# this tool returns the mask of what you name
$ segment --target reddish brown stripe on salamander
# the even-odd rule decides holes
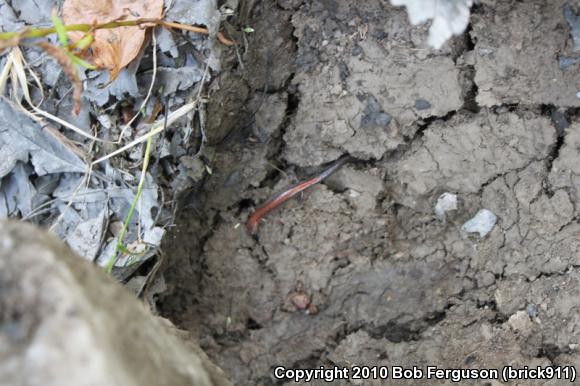
[[[351,159],[349,156],[343,156],[336,161],[328,168],[318,175],[304,182],[294,185],[282,192],[276,195],[254,210],[246,223],[246,227],[249,234],[254,235],[257,233],[259,222],[261,219],[273,210],[297,194],[329,177],[331,175]]]

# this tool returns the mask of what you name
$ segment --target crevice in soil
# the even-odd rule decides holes
[[[475,82],[475,66],[471,64],[465,64],[460,66],[463,86],[463,105],[461,109],[474,113],[480,113],[481,108],[476,101],[478,90],[477,84]],[[474,51],[475,47],[475,42],[471,32],[472,32],[473,27],[471,22],[464,33],[464,38],[465,50],[460,54],[463,56]],[[455,60],[456,64],[457,66],[457,60]]]
[[[544,344],[539,350],[538,354],[537,354],[536,358],[546,358],[550,360],[552,363],[559,355],[568,353],[572,350],[563,350],[561,349],[557,346],[553,344]]]
[[[383,338],[396,343],[414,341],[418,340],[421,332],[411,328],[406,324],[399,324],[395,322],[390,321],[387,323],[379,326],[373,327],[363,327],[362,330],[367,332],[370,336],[376,339],[380,339]]]
[[[463,76],[465,77],[466,89],[462,109],[468,111],[472,113],[480,113],[481,107],[477,104],[476,99],[478,92],[478,88],[475,82],[475,68],[470,65],[465,68]]]
[[[410,323],[398,323],[394,321],[390,321],[384,324],[377,326],[371,326],[365,325],[348,332],[346,335],[349,335],[359,330],[365,331],[372,337],[375,339],[386,339],[395,343],[407,342],[420,340],[421,336],[425,330],[438,324],[447,318],[447,310],[451,308],[453,304],[448,304],[444,310],[436,311]]]
[[[292,83],[295,75],[293,72],[288,79],[288,86],[285,91],[287,94],[287,104],[283,121],[275,137],[275,139],[279,142],[277,147],[270,150],[269,154],[269,158],[271,158],[281,154],[285,144],[284,141],[284,137],[296,114],[300,103],[300,94],[296,87]]]
[[[557,135],[556,140],[545,160],[547,172],[543,182],[543,190],[548,197],[552,197],[554,193],[548,178],[553,166],[554,161],[558,158],[565,139],[565,130],[569,125],[567,114],[558,110],[555,106],[543,105],[541,108],[542,114],[550,117],[552,123],[556,130]]]
[[[553,163],[558,157],[561,149],[564,143],[565,137],[564,131],[560,131],[557,136],[556,141],[551,150],[546,160],[547,167],[548,173],[552,170]]]
[[[435,122],[447,122],[451,120],[454,116],[462,111],[462,109],[458,110],[451,111],[446,114],[442,116],[433,116],[422,119],[416,122],[417,128],[412,137],[406,138],[405,142],[392,151],[387,153],[383,158],[384,160],[389,159],[398,159],[410,149],[413,143],[420,140],[423,136],[426,130]]]
[[[489,323],[493,325],[502,325],[508,321],[509,317],[497,311],[497,307],[495,301],[492,301],[485,303],[490,305],[488,307],[494,311],[495,311],[495,314],[493,318],[489,320]],[[484,307],[480,307],[478,308],[482,308]]]
[[[569,264],[565,269],[561,271],[551,272],[539,272],[539,273],[535,278],[531,279],[527,277],[523,279],[528,283],[533,283],[538,281],[539,280],[547,278],[556,277],[560,277],[568,275],[571,271],[577,268],[578,267],[573,264]]]
[[[287,104],[284,118],[280,126],[271,138],[271,143],[273,144],[268,151],[268,160],[270,164],[274,166],[268,172],[266,176],[261,182],[259,187],[262,188],[266,187],[273,188],[280,179],[282,171],[286,170],[289,166],[280,155],[283,151],[284,147],[284,136],[296,113],[300,100],[298,91],[291,84],[294,74],[293,72],[287,80],[288,88],[283,91],[287,93]]]

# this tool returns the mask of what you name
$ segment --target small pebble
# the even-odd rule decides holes
[[[415,101],[415,108],[418,110],[425,110],[431,108],[431,105],[429,101],[420,98]]]
[[[295,293],[291,298],[291,303],[299,310],[306,310],[310,304],[310,296],[304,293]]]
[[[446,192],[440,195],[434,208],[434,211],[437,218],[441,220],[445,220],[445,212],[453,210],[457,210],[457,195],[450,193]]]
[[[528,314],[531,318],[536,318],[538,315],[538,310],[534,304],[528,304],[526,308],[526,310]]]
[[[479,233],[480,237],[483,238],[492,230],[496,223],[497,217],[494,213],[487,209],[481,209],[474,217],[465,223],[462,227],[463,230],[468,233]]]
[[[559,67],[562,71],[563,70],[575,64],[579,61],[580,61],[580,58],[568,57],[563,57],[559,59]]]
[[[570,125],[569,121],[565,113],[557,110],[553,110],[551,113],[551,117],[552,121],[557,129],[561,131],[569,127]]]

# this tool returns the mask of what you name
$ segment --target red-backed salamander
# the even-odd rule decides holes
[[[351,156],[345,155],[334,162],[320,174],[308,180],[292,186],[280,193],[274,196],[257,208],[256,208],[247,221],[246,226],[247,230],[250,235],[255,235],[257,232],[260,220],[273,210],[297,194],[327,178],[339,169],[346,163],[351,160]]]

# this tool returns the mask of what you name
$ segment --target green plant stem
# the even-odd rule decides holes
[[[118,237],[115,253],[109,260],[106,266],[106,272],[111,273],[113,268],[119,257],[119,253],[123,252],[127,250],[123,244],[124,238],[132,218],[134,211],[142,193],[150,157],[153,136],[150,136],[147,140],[143,162],[141,178],[138,185],[136,194],[124,222],[123,227]]]
[[[139,20],[119,21],[115,21],[93,25],[89,24],[75,24],[65,25],[64,27],[67,32],[75,31],[88,32],[92,30],[116,28],[126,26],[137,26],[146,23],[153,23],[158,24],[163,22],[157,19],[137,19]],[[57,32],[55,27],[43,28],[33,28],[35,27],[18,32],[6,32],[0,33],[0,40],[9,39],[14,37],[27,38],[39,38],[48,36]]]
[[[176,28],[197,33],[208,34],[207,28],[187,25],[166,21],[159,19],[144,18],[142,19],[114,21],[105,23],[95,24],[76,24],[64,25],[64,29],[68,32],[76,31],[83,32],[88,32],[101,29],[110,29],[122,27],[132,27],[139,26],[143,24],[152,24],[162,26],[168,28]],[[18,32],[13,31],[0,33],[0,40],[18,39],[41,38],[53,34],[57,32],[55,27],[41,28],[30,27]],[[223,34],[219,33],[218,40],[226,45],[232,45],[235,43],[231,40],[226,38]]]

